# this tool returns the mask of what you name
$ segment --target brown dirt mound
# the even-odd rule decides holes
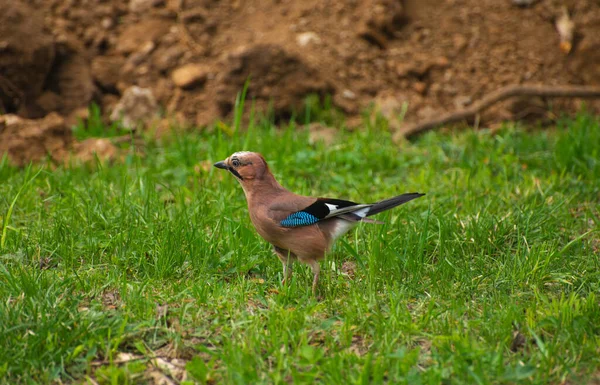
[[[42,119],[32,120],[24,119],[12,114],[8,114],[0,116],[0,154],[7,153],[12,163],[19,165],[25,165],[32,161],[39,161],[43,159],[48,155],[56,162],[64,159],[70,146],[72,141],[71,132],[65,123],[64,119],[59,115],[55,113],[51,113]]]
[[[228,55],[223,64],[222,69],[216,79],[216,101],[220,115],[227,115],[232,112],[236,96],[244,86],[245,82],[250,79],[250,87],[247,96],[257,103],[256,107],[261,110],[265,110],[272,98],[274,112],[279,115],[290,113],[301,108],[303,99],[307,95],[314,93],[324,95],[334,91],[333,87],[325,81],[317,70],[311,68],[298,57],[289,54],[280,46],[259,44],[243,47]]]
[[[63,117],[56,113],[51,113],[41,119],[25,119],[13,114],[0,115],[0,154],[7,154],[8,158],[12,164],[24,166],[32,162],[43,161],[48,155],[50,160],[56,164],[69,162],[71,152],[75,158],[83,162],[91,162],[97,158],[103,161],[110,161],[120,156],[119,150],[113,142],[118,142],[118,138],[111,139],[101,138],[93,138],[78,142],[74,141],[71,129]],[[130,139],[126,137],[122,139]]]
[[[54,39],[44,27],[43,17],[26,4],[14,3],[10,0],[0,0],[0,52],[0,110],[15,112],[25,116],[37,115],[35,111],[35,101],[41,94],[56,53]]]
[[[267,108],[272,97],[274,113],[285,116],[301,106],[307,93],[332,94],[334,104],[349,114],[356,114],[373,102],[380,102],[393,113],[405,101],[409,105],[407,120],[414,121],[468,105],[483,95],[508,84],[600,84],[600,7],[597,2],[586,0],[537,0],[527,7],[520,7],[510,0],[346,0],[334,2],[321,1],[205,0],[0,0],[0,108],[28,117],[40,117],[54,110],[66,116],[95,99],[103,106],[107,116],[125,90],[134,85],[151,90],[157,100],[166,110],[191,123],[204,124],[231,113],[235,96],[250,74],[251,83],[248,95],[256,100],[258,108]],[[561,50],[555,21],[562,13],[563,6],[567,7],[575,25],[575,38],[572,51],[567,55]],[[506,103],[484,115],[488,120],[522,118],[522,104]],[[578,102],[568,100],[553,104],[570,111],[579,108]],[[532,112],[547,109],[550,104],[543,100],[533,102]]]

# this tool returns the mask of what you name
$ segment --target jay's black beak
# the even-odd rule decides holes
[[[215,162],[214,167],[227,170],[230,172],[239,179],[242,180],[243,180],[243,178],[234,168],[227,166],[225,162],[223,161],[221,161],[216,163]]]
[[[229,168],[225,163],[224,161],[220,161],[216,163],[215,162],[214,167],[216,167],[221,169],[225,169],[228,170]]]

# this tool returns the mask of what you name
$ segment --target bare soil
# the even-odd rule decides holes
[[[42,119],[32,120],[23,119],[13,114],[0,115],[0,154],[6,154],[12,163],[22,166],[26,165],[31,161],[40,161],[49,154],[54,162],[59,162],[66,158],[67,154],[67,149],[71,147],[72,139],[71,130],[66,126],[63,118],[56,113],[51,113]]]
[[[471,104],[485,94],[509,84],[600,85],[600,2],[596,0],[538,0],[528,7],[517,6],[513,0],[302,0],[128,0],[0,0],[0,99],[0,109],[27,118],[40,118],[53,111],[68,118],[95,100],[108,115],[129,86],[148,88],[165,111],[193,125],[204,125],[231,115],[236,95],[250,76],[249,96],[260,110],[271,106],[276,116],[286,117],[300,109],[307,94],[332,95],[334,105],[352,117],[373,103],[390,116],[398,112],[404,101],[408,103],[407,121],[424,119]],[[484,121],[548,117],[548,110],[574,112],[582,106],[580,100],[517,100],[501,104],[484,115]],[[568,54],[560,49],[560,39],[554,24],[565,6],[576,26],[572,50]],[[598,102],[586,102],[590,109],[600,111]]]

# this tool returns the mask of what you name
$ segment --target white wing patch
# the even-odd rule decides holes
[[[332,212],[338,208],[338,205],[336,205],[325,203],[325,204],[328,208],[330,212]]]
[[[370,204],[360,204],[348,207],[338,208],[338,205],[329,204],[325,203],[330,211],[330,212],[325,218],[335,217],[345,213],[351,213],[349,212],[355,213],[363,218],[367,215],[368,211],[371,206]]]

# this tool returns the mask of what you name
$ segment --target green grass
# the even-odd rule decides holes
[[[220,125],[215,132],[177,134],[159,141],[146,140],[142,156],[128,149],[123,163],[15,168],[4,159],[0,164],[0,220],[2,239],[0,259],[0,379],[9,384],[62,382],[115,384],[149,382],[155,356],[173,365],[160,371],[177,381],[243,384],[275,383],[400,384],[597,383],[600,373],[600,233],[600,130],[597,118],[583,114],[548,131],[529,132],[509,125],[496,136],[488,133],[428,134],[413,143],[393,144],[384,124],[366,125],[361,132],[342,132],[334,145],[309,144],[307,130],[293,123],[279,130],[265,121],[241,130]],[[281,264],[251,227],[242,190],[232,176],[209,165],[242,148],[264,153],[281,184],[298,193],[371,202],[405,192],[427,192],[425,197],[378,216],[386,225],[361,225],[341,240],[322,265],[319,300],[312,297],[310,268],[297,264],[291,285],[281,287]],[[343,273],[342,264],[356,263],[355,272]]]

